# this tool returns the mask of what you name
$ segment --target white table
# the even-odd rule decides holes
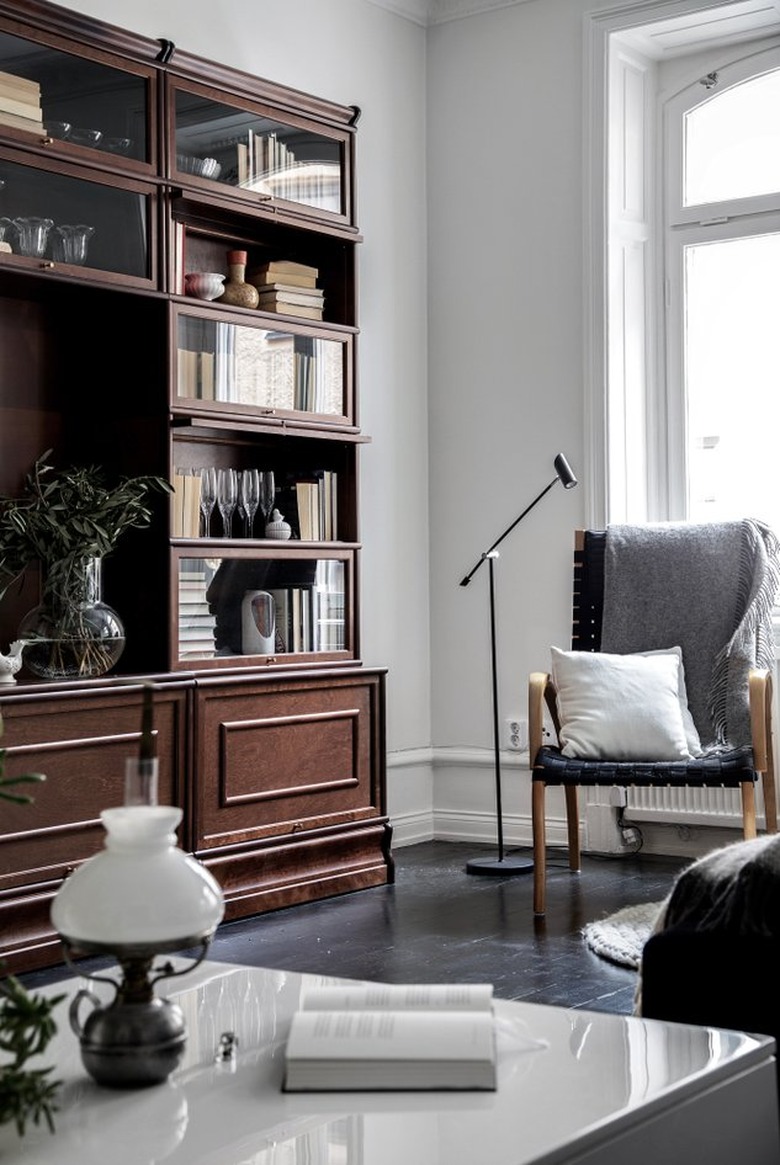
[[[497,1001],[499,1085],[495,1093],[391,1093],[283,1094],[281,1088],[285,1037],[304,982],[337,982],[323,977],[208,962],[168,986],[184,1010],[189,1030],[185,1060],[163,1085],[129,1091],[102,1089],[84,1072],[76,1037],[71,1033],[65,1009],[83,980],[73,979],[40,990],[49,994],[68,992],[58,1014],[58,1033],[44,1059],[53,1062],[63,1083],[55,1135],[33,1126],[21,1140],[9,1125],[0,1129],[0,1160],[19,1165],[289,1165],[645,1165],[704,1162],[708,1165],[766,1165],[780,1161],[774,1043],[765,1037],[529,1004]],[[239,1051],[233,1066],[214,1062],[219,1034],[227,1029],[239,1035]],[[543,1045],[531,1051],[518,1049],[530,1039]]]

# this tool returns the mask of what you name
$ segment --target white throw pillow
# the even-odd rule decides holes
[[[662,649],[655,651],[636,653],[643,656],[667,653],[673,653],[677,655],[680,663],[679,672],[679,681],[678,694],[689,751],[693,757],[699,757],[703,755],[704,751],[701,745],[700,737],[688,705],[687,692],[684,667],[681,648],[675,646],[667,649]]]
[[[560,739],[563,755],[582,759],[639,760],[651,761],[688,760],[693,758],[683,712],[683,703],[687,711],[680,649],[622,655],[581,651],[566,651],[552,647],[552,676],[556,689],[561,730]],[[699,738],[688,713],[693,736],[694,748]]]

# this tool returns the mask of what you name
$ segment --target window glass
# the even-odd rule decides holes
[[[688,206],[762,195],[780,190],[780,70],[773,70],[716,94],[686,114],[684,120],[684,205]]]
[[[780,427],[780,326],[780,233],[686,246],[685,251],[685,308],[684,361],[687,387],[689,516],[693,521],[712,521],[750,516],[763,519],[780,532],[780,490],[776,487],[777,434]]]

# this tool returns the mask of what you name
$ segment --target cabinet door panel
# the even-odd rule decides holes
[[[332,677],[326,682],[304,680],[239,688],[206,688],[198,695],[198,790],[196,800],[196,848],[216,846],[369,820],[383,814],[381,783],[379,684],[374,674]]]
[[[112,57],[93,47],[85,56],[80,45],[39,34],[35,40],[0,30],[0,70],[4,75],[4,100],[0,114],[0,133],[23,140],[28,136],[49,152],[83,157],[112,170],[124,167],[151,170],[155,151],[153,108],[155,104],[156,73],[149,67]]]
[[[60,698],[2,700],[6,775],[12,776],[33,771],[45,773],[44,783],[19,788],[32,792],[33,805],[3,804],[0,832],[0,889],[63,877],[68,870],[102,848],[104,835],[99,812],[123,802],[125,759],[138,753],[141,725],[141,686],[123,692],[64,696]],[[159,801],[165,804],[181,804],[185,750],[185,692],[167,686],[155,694],[155,728],[159,759]]]
[[[175,142],[175,154],[171,160],[172,176],[183,182],[218,184],[236,193],[253,206],[271,203],[283,211],[285,206],[312,214],[349,219],[352,213],[349,166],[350,156],[350,131],[324,127],[288,112],[282,120],[274,109],[258,103],[228,103],[217,90],[171,81],[172,138]]]
[[[23,154],[0,149],[0,182],[4,183],[5,241],[12,249],[0,255],[4,264],[17,264],[24,269],[92,279],[102,272],[110,281],[145,287],[156,282],[154,191],[151,186],[127,179],[123,185],[114,177],[59,164],[57,172],[28,164]]]

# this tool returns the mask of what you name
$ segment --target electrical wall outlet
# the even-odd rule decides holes
[[[505,746],[508,750],[515,751],[521,751],[528,747],[528,723],[526,719],[511,716],[506,718],[505,723]]]

